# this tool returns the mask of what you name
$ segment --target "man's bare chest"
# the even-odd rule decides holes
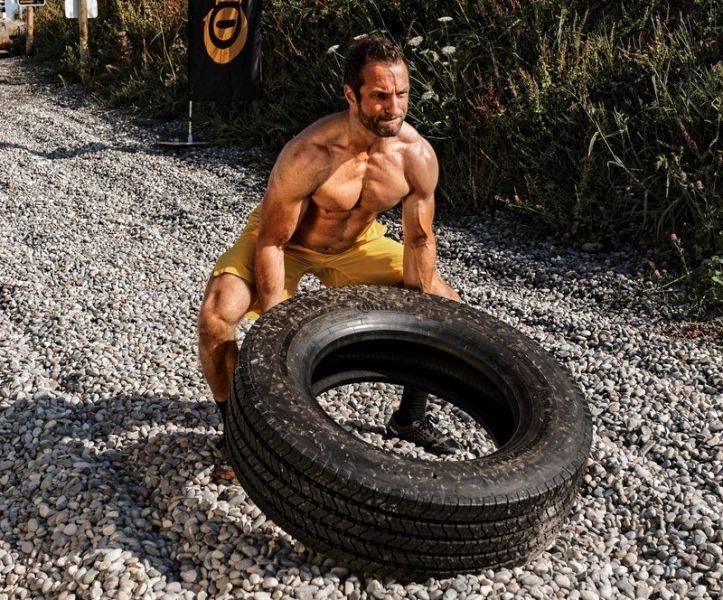
[[[388,210],[409,194],[410,189],[405,177],[402,160],[388,157],[380,153],[370,156],[363,153],[357,156],[334,161],[328,170],[328,175],[312,195],[314,202],[321,208],[331,212],[341,212],[350,211],[356,208],[368,212],[379,212]]]

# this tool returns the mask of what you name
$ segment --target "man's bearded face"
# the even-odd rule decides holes
[[[403,62],[391,63],[373,62],[364,66],[361,73],[363,82],[357,101],[357,112],[360,123],[367,129],[379,137],[392,137],[399,134],[408,110],[409,78],[407,67]]]

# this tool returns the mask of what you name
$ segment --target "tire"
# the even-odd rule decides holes
[[[242,345],[234,378],[226,435],[231,463],[245,491],[268,517],[306,545],[360,572],[406,578],[445,576],[492,567],[520,565],[545,549],[556,535],[576,496],[592,442],[591,416],[578,390],[549,355],[518,331],[466,305],[404,289],[355,285],[299,296],[277,306],[251,328]],[[426,461],[390,453],[362,441],[335,423],[320,407],[315,397],[326,389],[354,381],[378,381],[417,386],[450,401],[467,412],[488,431],[499,447],[493,454],[469,461]]]

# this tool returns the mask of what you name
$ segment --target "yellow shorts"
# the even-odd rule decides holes
[[[293,295],[303,274],[310,273],[318,277],[323,284],[330,287],[356,283],[387,285],[397,285],[403,281],[403,245],[385,236],[386,228],[375,220],[358,238],[352,247],[339,254],[331,255],[318,252],[292,242],[285,246],[285,271],[284,300]],[[256,244],[261,209],[259,204],[250,214],[245,228],[233,246],[219,257],[213,271],[214,276],[229,273],[244,279],[253,287]],[[254,304],[244,318],[253,319],[259,318],[258,305]]]

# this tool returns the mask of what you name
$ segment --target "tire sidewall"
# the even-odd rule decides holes
[[[407,290],[369,286],[351,286],[348,295],[342,289],[324,290],[312,296],[298,296],[261,318],[248,334],[241,351],[238,378],[245,407],[260,414],[266,434],[274,437],[280,453],[297,453],[296,461],[313,467],[316,477],[346,477],[352,484],[381,491],[391,499],[404,496],[406,489],[430,489],[423,502],[448,504],[450,497],[456,497],[461,505],[485,504],[501,497],[522,497],[537,489],[547,489],[580,469],[588,454],[591,435],[591,423],[585,403],[564,372],[545,351],[516,330],[468,306]],[[378,339],[390,336],[405,336],[421,344],[443,345],[445,350],[486,370],[506,386],[517,400],[530,409],[515,436],[516,441],[483,458],[466,461],[426,461],[391,453],[366,443],[343,429],[326,414],[310,392],[310,371],[329,347],[350,336]]]

